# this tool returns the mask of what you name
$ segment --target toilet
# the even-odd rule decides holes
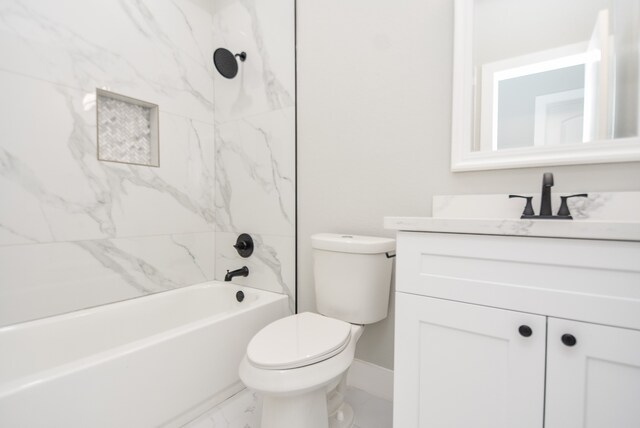
[[[347,428],[353,425],[354,411],[344,400],[346,385],[346,374],[353,360],[356,344],[363,332],[364,325],[377,322],[387,317],[392,265],[390,255],[395,249],[395,240],[387,238],[323,233],[311,235],[315,288],[318,313],[305,312],[283,318],[266,326],[251,339],[240,365],[239,376],[246,386],[264,397],[261,428]]]

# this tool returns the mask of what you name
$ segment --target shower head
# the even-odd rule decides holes
[[[244,52],[235,55],[228,50],[224,48],[219,48],[215,50],[213,57],[213,61],[216,68],[221,75],[226,78],[230,79],[234,78],[237,74],[238,70],[238,64],[235,57],[239,57],[240,61],[244,62],[246,58],[246,53]]]

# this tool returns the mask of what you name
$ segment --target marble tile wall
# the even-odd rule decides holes
[[[222,279],[227,269],[232,270],[247,264],[250,271],[249,277],[234,279],[237,283],[288,294],[292,311],[295,304],[295,73],[294,0],[227,0],[217,2],[218,7],[214,12],[214,48],[223,47],[235,53],[247,52],[247,60],[240,64],[238,75],[232,81],[214,73],[215,100],[214,105],[216,153],[216,279]],[[256,252],[247,260],[239,257],[232,246],[239,233],[250,233],[256,241]]]
[[[5,0],[0,3],[0,207],[0,326],[210,280],[215,275],[215,214],[222,209],[215,205],[214,88],[211,55],[213,48],[213,17],[209,3],[201,0],[150,0],[128,1],[71,0],[49,2],[34,0]],[[95,88],[101,88],[159,105],[161,168],[115,164],[96,160]]]

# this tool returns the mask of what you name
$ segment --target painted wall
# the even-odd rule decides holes
[[[214,48],[223,47],[235,53],[246,52],[248,58],[240,66],[238,75],[230,81],[215,72],[214,79],[215,94],[216,200],[216,279],[223,279],[226,272],[246,265],[250,271],[249,277],[233,279],[237,283],[278,292],[283,292],[290,296],[290,308],[294,310],[295,288],[295,79],[294,0],[216,0],[214,19]],[[255,253],[248,259],[240,258],[233,246],[239,233],[251,233],[256,245]]]
[[[32,0],[7,0],[0,3],[0,215],[0,326],[202,282],[214,278],[214,133],[213,116],[212,15],[205,1],[144,0],[136,2],[70,0],[47,2]],[[97,161],[95,91],[97,87],[160,105],[160,168],[153,168]]]
[[[627,163],[460,173],[450,173],[450,161],[453,23],[453,0],[442,0],[391,2],[359,0],[350,1],[330,0],[322,2],[298,0],[298,239],[298,301],[300,310],[315,310],[315,301],[309,236],[318,232],[346,232],[393,237],[393,232],[383,229],[383,216],[427,216],[431,214],[431,196],[442,194],[539,192],[542,172],[548,171],[555,173],[555,192],[640,190],[640,163]],[[388,319],[367,327],[357,347],[356,357],[388,368],[393,368],[393,310]]]

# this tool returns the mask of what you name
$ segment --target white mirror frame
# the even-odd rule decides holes
[[[539,146],[488,152],[472,151],[474,90],[473,33],[474,0],[455,0],[454,49],[453,78],[451,171],[465,171],[502,169],[562,165],[627,162],[640,160],[640,137],[624,138],[613,140],[604,140],[566,145],[559,145],[544,147]],[[638,122],[640,128],[640,116]]]

